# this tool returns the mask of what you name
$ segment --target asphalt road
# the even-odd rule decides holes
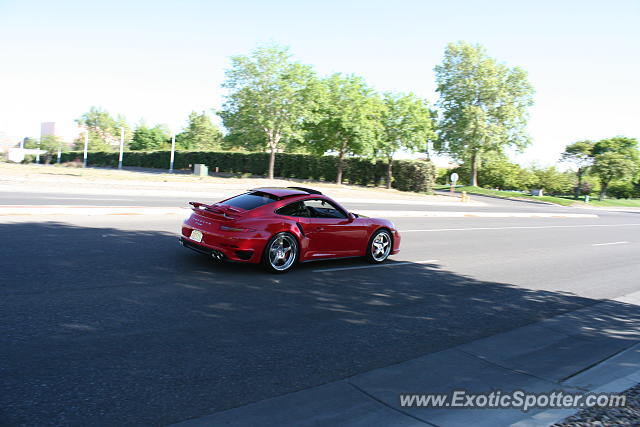
[[[63,205],[106,206],[129,206],[164,207],[187,206],[189,201],[214,202],[220,200],[221,196],[214,194],[209,200],[205,200],[200,196],[193,196],[186,194],[182,196],[113,194],[87,194],[63,192],[26,192],[0,191],[0,205]],[[473,199],[488,203],[487,206],[470,206],[460,203],[458,207],[446,205],[426,205],[417,203],[413,205],[406,201],[395,203],[387,200],[382,204],[360,203],[349,202],[346,207],[353,209],[427,209],[437,211],[463,210],[521,212],[527,211],[564,212],[571,210],[577,212],[584,213],[587,209],[575,209],[531,201],[514,202],[507,200],[473,195]],[[453,196],[450,201],[457,204],[458,198]]]
[[[174,216],[28,217],[0,217],[3,242],[0,252],[0,425],[164,425],[320,384],[441,350],[595,303],[599,299],[611,298],[640,290],[640,213],[602,213],[600,218],[565,219],[555,218],[399,218],[393,220],[403,233],[402,251],[385,267],[373,267],[358,259],[303,264],[287,275],[270,275],[251,265],[217,263],[177,245],[176,234],[180,219]],[[493,208],[550,211],[550,206],[501,201]]]

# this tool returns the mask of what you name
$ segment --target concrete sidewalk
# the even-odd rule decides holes
[[[636,293],[611,301],[606,301],[533,324],[398,364],[374,370],[345,379],[176,424],[181,427],[212,426],[258,426],[267,425],[292,426],[369,426],[373,425],[396,426],[508,426],[547,426],[575,413],[579,409],[534,409],[524,412],[519,409],[469,409],[400,407],[399,398],[400,393],[446,393],[463,389],[471,393],[501,390],[503,394],[518,390],[529,392],[565,391],[571,393],[592,391],[620,392],[640,382],[640,294]]]

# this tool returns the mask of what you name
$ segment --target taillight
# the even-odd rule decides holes
[[[242,228],[232,227],[224,225],[220,225],[220,230],[224,231],[241,232],[251,232],[255,231],[255,229],[247,228]]]

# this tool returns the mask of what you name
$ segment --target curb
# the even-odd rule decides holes
[[[283,426],[318,426],[331,425],[354,426],[382,425],[403,426],[494,426],[498,425],[545,426],[558,422],[582,409],[545,409],[533,408],[526,412],[513,408],[436,408],[400,407],[399,393],[447,393],[463,389],[473,393],[501,390],[507,392],[518,390],[535,393],[558,391],[569,393],[602,392],[621,392],[640,382],[640,307],[622,301],[640,301],[639,293],[615,300],[608,300],[516,329],[394,365],[359,374],[348,378],[178,423],[172,427],[244,426],[278,425]]]
[[[483,197],[501,200],[506,200],[520,202],[539,204],[546,205],[563,207],[567,208],[576,207],[574,206],[566,206],[555,203],[544,201],[526,198],[508,197],[502,197],[498,196],[481,194],[471,193],[466,193],[470,196],[479,197]],[[453,194],[449,194],[450,197],[459,197],[460,192],[456,192]],[[433,193],[441,195],[445,195],[443,191],[437,190]],[[534,195],[530,197],[535,197]]]

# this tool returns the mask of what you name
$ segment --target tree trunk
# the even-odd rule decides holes
[[[269,179],[273,179],[274,177],[275,157],[276,151],[276,147],[272,145],[270,148],[270,153],[268,169],[268,174],[267,178]]]
[[[338,184],[342,184],[342,180],[344,164],[344,156],[346,149],[346,142],[343,142],[342,146],[339,152],[338,161],[338,165],[336,183]]]
[[[387,183],[387,189],[391,189],[392,179],[392,158],[388,158],[387,175],[387,180],[386,185]]]
[[[344,151],[343,153],[342,149],[339,153],[338,159],[337,172],[336,183],[338,184],[342,184],[343,166]]]
[[[605,199],[607,190],[608,188],[608,183],[602,183],[601,186],[601,190],[599,194],[599,200],[602,201]]]
[[[268,134],[270,153],[268,169],[268,176],[267,174],[268,179],[273,179],[274,177],[275,161],[275,157],[279,141],[280,141],[281,135],[275,131],[268,132]]]
[[[575,199],[579,199],[581,194],[583,178],[583,173],[580,168],[579,170],[578,168],[577,176],[578,180],[577,187],[575,191]]]
[[[473,186],[478,186],[477,176],[478,168],[478,155],[477,151],[473,151],[471,159],[471,166],[470,181],[470,185]]]

